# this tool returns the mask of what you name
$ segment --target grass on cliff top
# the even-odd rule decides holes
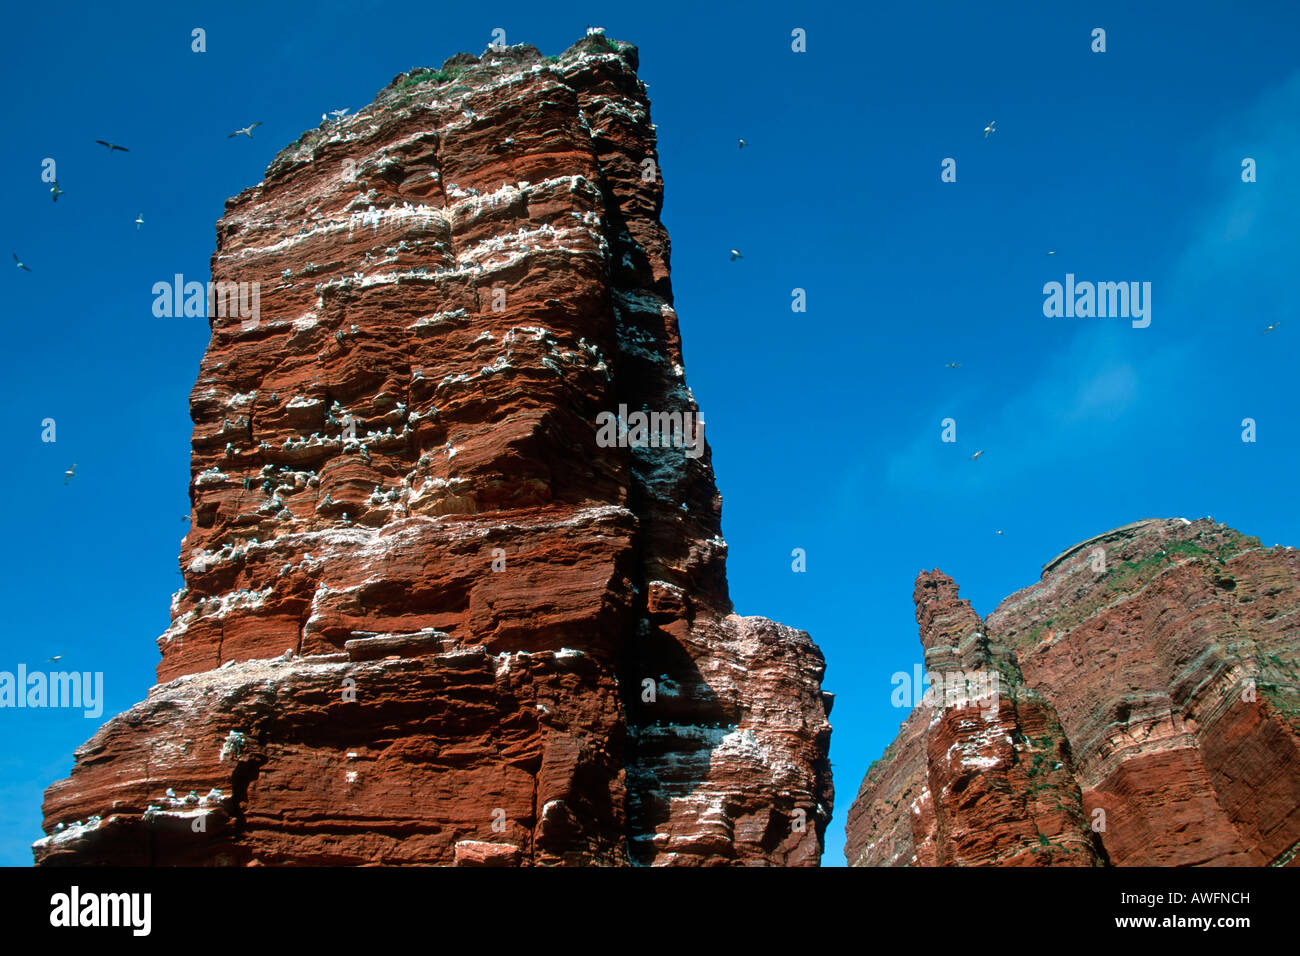
[[[1172,563],[1181,555],[1192,557],[1210,556],[1212,552],[1190,541],[1177,541],[1165,548],[1162,553],[1158,552],[1138,561],[1125,561],[1106,577],[1107,590],[1116,589],[1133,579],[1147,580],[1151,576],[1148,572],[1155,570],[1168,563]],[[1226,558],[1216,554],[1215,558],[1221,562]]]
[[[435,70],[427,68],[422,68],[412,71],[411,75],[399,83],[395,89],[399,90],[406,89],[419,84],[431,82],[435,84],[440,84],[448,82],[460,74],[461,68],[453,67],[447,70]]]
[[[1230,531],[1217,545],[1207,541],[1208,548],[1189,540],[1174,541],[1158,552],[1136,561],[1125,561],[1108,569],[1091,598],[1062,617],[1052,618],[1016,637],[1013,649],[1018,651],[1036,646],[1047,630],[1068,630],[1087,619],[1097,610],[1113,602],[1122,591],[1136,592],[1169,565],[1176,563],[1181,557],[1204,558],[1222,566],[1241,551],[1261,546],[1258,539]],[[1236,582],[1230,574],[1216,573],[1216,584],[1227,590],[1235,590]]]
[[[394,89],[399,92],[421,84],[430,83],[440,85],[450,82],[459,76],[464,70],[464,66],[455,66],[445,70],[421,67],[412,70],[409,76],[397,83]],[[618,43],[610,40],[602,35],[592,35],[589,39],[592,52],[605,52],[619,54],[621,49]],[[558,64],[562,58],[557,55],[543,57],[544,62],[551,64]]]

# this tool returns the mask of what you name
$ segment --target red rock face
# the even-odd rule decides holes
[[[455,57],[440,70],[401,75],[362,113],[310,132],[275,158],[262,183],[228,202],[212,264],[213,282],[257,283],[259,310],[211,317],[212,335],[193,393],[192,525],[180,555],[186,586],[173,598],[172,625],[160,639],[159,686],[80,749],[71,776],[48,789],[38,863],[818,864],[832,799],[823,657],[804,632],[731,612],[718,495],[683,370],[652,124],[633,46],[591,36],[551,61],[528,46]],[[691,416],[667,447],[606,447],[598,442],[600,414],[621,408]]]
[[[1300,839],[1300,630],[1293,619],[1300,602],[1300,554],[1291,548],[1261,548],[1259,541],[1207,520],[1142,521],[1078,544],[1047,565],[1040,582],[1009,597],[982,623],[946,576],[931,571],[917,578],[917,615],[930,673],[974,666],[1001,670],[1004,690],[996,720],[980,722],[981,710],[968,702],[915,708],[897,739],[867,774],[848,818],[846,855],[853,865],[957,864],[1295,865]]]

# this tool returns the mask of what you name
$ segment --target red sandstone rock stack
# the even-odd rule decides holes
[[[211,268],[214,282],[259,284],[260,314],[216,315],[193,394],[192,525],[180,555],[185,581],[160,644],[159,686],[80,749],[71,776],[48,789],[38,864],[818,864],[832,799],[823,657],[805,633],[766,620],[735,616],[728,597],[719,503],[707,450],[694,458],[681,447],[598,447],[597,416],[627,408],[694,414],[673,306],[654,135],[634,47],[592,35],[554,59],[526,46],[453,57],[440,70],[403,73],[362,113],[311,131],[276,157],[262,182],[227,203]]]
[[[1142,521],[1080,543],[1046,565],[1040,582],[1007,598],[982,622],[947,577],[936,571],[919,575],[915,598],[927,668],[947,686],[943,675],[999,673],[999,705],[959,695],[913,709],[897,739],[867,773],[848,819],[846,854],[851,865],[1296,865],[1300,831],[1300,551],[1269,547],[1209,520]]]

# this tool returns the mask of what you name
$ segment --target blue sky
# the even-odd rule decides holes
[[[208,334],[204,319],[154,319],[150,287],[178,272],[204,282],[224,199],[259,181],[271,157],[331,108],[364,106],[396,73],[487,46],[493,29],[556,54],[595,24],[638,46],[659,133],[674,281],[690,383],[704,411],[721,493],[735,607],[809,630],[827,656],[837,800],[824,863],[842,865],[843,820],[866,768],[892,738],[906,712],[890,706],[890,675],[921,660],[910,595],[916,571],[936,566],[953,575],[981,614],[1038,576],[1041,565],[1071,543],[1140,517],[1209,514],[1265,541],[1300,544],[1293,494],[1299,436],[1291,394],[1300,324],[1294,313],[1300,156],[1300,11],[1292,4],[1169,3],[845,5],[758,2],[737,5],[284,3],[160,4],[62,9],[56,31],[39,5],[7,10],[0,75],[11,94],[0,171],[3,244],[34,271],[0,270],[2,430],[9,453],[1,476],[5,626],[0,632],[0,671],[64,654],[63,666],[106,673],[105,716],[95,721],[69,711],[0,710],[0,864],[29,865],[43,788],[69,771],[73,749],[151,686],[188,510],[188,396]],[[1152,323],[1044,317],[1042,285],[1069,272],[1083,280],[1152,282]],[[53,205],[40,171],[54,157],[64,195]],[[190,52],[191,28],[206,28],[208,53]],[[807,289],[808,312],[791,313],[792,289]],[[1258,442],[1240,441],[1242,418],[1258,421]],[[957,443],[940,442],[940,421],[957,420]],[[1107,52],[1090,52],[1092,28],[1107,30]],[[1258,182],[1241,182],[1242,158],[1257,160]],[[807,549],[807,573],[790,571],[794,547]],[[957,182],[939,181],[944,157],[957,160]],[[807,30],[807,53],[790,51],[793,28]],[[57,420],[57,442],[40,441],[44,418]],[[118,140],[132,151],[108,155],[95,139]],[[261,120],[252,142],[226,133]]]

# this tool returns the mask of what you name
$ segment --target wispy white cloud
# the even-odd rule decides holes
[[[1294,120],[1300,113],[1300,70],[1283,83],[1261,95],[1250,109],[1215,126],[1197,145],[1198,152],[1210,157],[1209,174],[1224,181],[1217,201],[1205,211],[1199,227],[1175,268],[1170,286],[1188,305],[1208,298],[1216,304],[1235,297],[1243,310],[1258,311],[1266,300],[1279,295],[1292,299],[1289,283],[1272,281],[1295,273],[1295,252],[1300,246],[1300,230],[1296,230],[1296,215],[1300,205],[1300,179],[1293,174],[1300,160],[1300,128]],[[1241,163],[1247,157],[1256,160],[1256,183],[1241,182]]]
[[[1291,282],[1300,243],[1294,220],[1300,205],[1300,181],[1287,172],[1300,167],[1300,132],[1293,120],[1300,112],[1299,71],[1281,85],[1262,94],[1251,109],[1216,126],[1197,145],[1223,180],[1168,274],[1154,282],[1154,323],[1150,329],[1133,329],[1123,320],[1083,319],[1061,348],[1043,358],[1026,378],[987,383],[975,393],[932,407],[929,426],[885,461],[883,480],[887,486],[928,494],[982,494],[1011,475],[1051,473],[1083,458],[1104,465],[1125,442],[1146,440],[1156,428],[1169,427],[1189,402],[1213,401],[1213,395],[1197,394],[1198,383],[1210,384],[1225,373],[1225,338],[1254,349],[1259,341],[1242,332],[1262,328],[1292,295]],[[949,415],[958,420],[958,446],[940,442],[940,421]],[[1257,160],[1261,183],[1243,183],[1240,178],[1241,159],[1248,156]],[[980,448],[986,452],[977,463],[968,456]]]

